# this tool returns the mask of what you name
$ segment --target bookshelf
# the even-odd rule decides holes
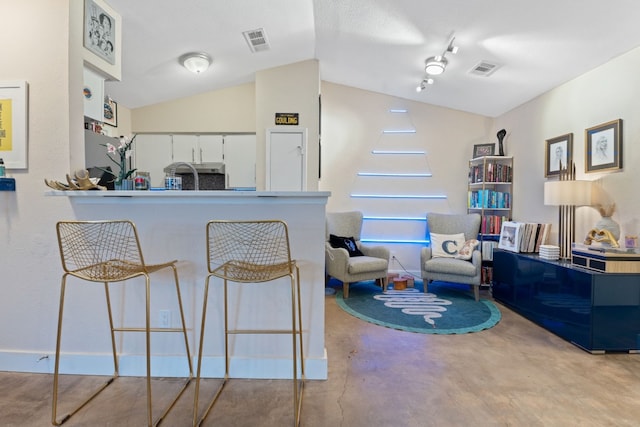
[[[468,192],[467,209],[468,213],[477,213],[481,215],[480,239],[483,262],[483,275],[482,284],[491,285],[493,273],[492,265],[493,255],[493,248],[497,246],[503,221],[511,221],[513,201],[512,197],[513,179],[513,157],[499,156],[483,156],[469,160]]]

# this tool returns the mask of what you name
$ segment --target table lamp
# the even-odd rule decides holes
[[[607,193],[595,181],[575,180],[544,182],[544,205],[559,205],[559,233],[560,257],[564,259],[570,258],[571,252],[571,245],[575,238],[575,207],[582,206],[589,206],[598,210],[602,217],[588,233],[583,243],[590,245],[594,241],[613,247],[619,247],[618,240],[620,236],[620,227],[611,217],[615,209],[615,204]]]
[[[591,206],[592,202],[592,181],[574,180],[561,180],[559,181],[550,181],[544,183],[544,205],[550,205],[559,206],[559,236],[560,258],[565,259],[569,259],[571,255],[571,247],[572,243],[575,239],[575,206]]]

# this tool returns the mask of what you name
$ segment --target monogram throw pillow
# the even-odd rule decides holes
[[[430,233],[432,253],[432,257],[445,257],[454,258],[458,256],[459,251],[463,246],[465,241],[465,237],[463,233],[449,235],[445,234]]]

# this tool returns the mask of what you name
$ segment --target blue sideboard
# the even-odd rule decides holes
[[[533,322],[578,346],[592,353],[615,352],[640,352],[640,274],[622,273],[602,273],[575,266],[567,261],[549,261],[532,254],[521,254],[495,249],[494,254],[493,298]]]

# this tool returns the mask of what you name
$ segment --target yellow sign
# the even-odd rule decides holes
[[[278,125],[298,125],[299,123],[299,114],[297,113],[275,113],[275,124]]]
[[[0,99],[0,151],[12,151],[12,99]]]

